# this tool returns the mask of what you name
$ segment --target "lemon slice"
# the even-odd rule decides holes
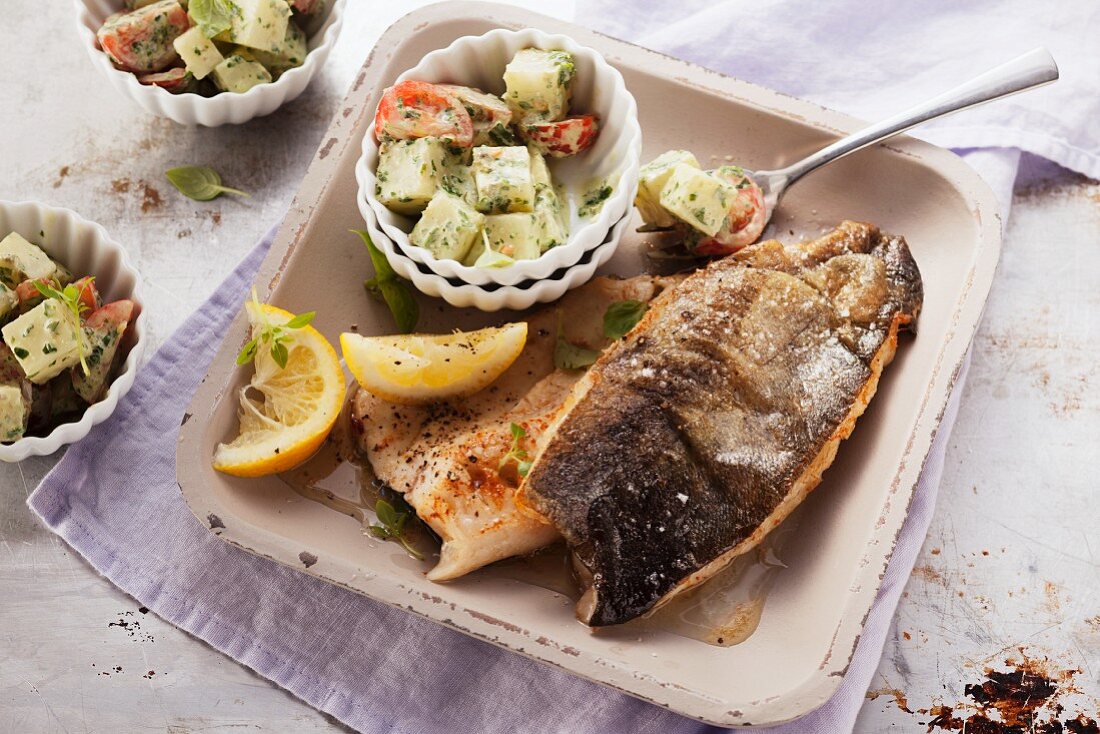
[[[266,346],[259,347],[254,359],[255,372],[249,385],[241,389],[239,396],[240,433],[232,442],[219,444],[214,455],[214,469],[239,476],[258,476],[286,471],[308,459],[326,438],[341,410],[345,393],[345,377],[333,346],[312,326],[286,330],[288,355],[286,366],[281,369]],[[246,306],[255,336],[264,319],[270,325],[286,324],[294,315],[269,305],[250,302]]]
[[[527,336],[527,323],[520,322],[475,331],[438,335],[401,335],[369,337],[352,333],[341,333],[340,342],[346,364],[362,388],[385,401],[404,404],[419,404],[443,399],[470,395],[486,387],[500,376],[522,352]]]

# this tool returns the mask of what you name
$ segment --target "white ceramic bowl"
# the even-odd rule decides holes
[[[502,73],[516,51],[529,47],[565,50],[573,54],[576,67],[572,107],[577,113],[591,113],[599,116],[601,128],[596,144],[586,152],[570,158],[548,159],[555,181],[565,186],[571,205],[571,231],[568,243],[552,248],[537,259],[520,261],[507,268],[489,269],[466,266],[454,260],[436,259],[428,250],[409,244],[408,236],[416,220],[392,212],[375,198],[378,143],[373,134],[364,135],[362,154],[356,166],[359,207],[372,237],[388,253],[398,250],[442,276],[477,285],[513,285],[527,280],[544,278],[560,269],[577,263],[585,252],[601,245],[614,224],[630,211],[636,190],[642,140],[636,105],[620,73],[608,64],[599,53],[564,36],[549,35],[533,29],[514,31],[497,29],[480,36],[461,37],[446,48],[427,54],[418,65],[399,76],[398,81],[409,79],[470,85],[497,94],[504,92]],[[593,183],[607,179],[614,189],[597,216],[582,220],[575,216],[576,202]]]
[[[78,421],[58,425],[45,437],[26,437],[9,444],[0,444],[0,461],[15,462],[32,455],[47,455],[86,436],[93,426],[106,420],[114,411],[119,401],[132,387],[145,344],[140,276],[129,260],[122,246],[110,238],[104,228],[81,217],[68,209],[51,207],[31,202],[20,203],[0,201],[0,238],[14,231],[39,246],[54,259],[66,266],[77,277],[92,275],[105,303],[125,298],[133,300],[137,305],[137,314],[129,324],[123,338],[123,349],[129,349],[104,398],[88,407]]]
[[[209,98],[196,94],[173,94],[157,86],[141,84],[133,73],[117,69],[105,53],[96,47],[96,33],[107,17],[123,8],[123,0],[75,0],[78,14],[78,33],[94,64],[119,92],[129,97],[147,111],[181,124],[214,127],[226,124],[241,124],[253,118],[269,114],[286,102],[293,100],[301,94],[326,60],[339,34],[342,25],[345,0],[329,0],[326,4],[324,21],[316,28],[307,28],[309,53],[301,66],[286,71],[274,82],[257,86],[242,94],[221,93]]]
[[[560,298],[569,290],[584,284],[594,276],[597,269],[611,258],[623,233],[631,220],[631,216],[623,216],[607,234],[605,242],[584,253],[578,263],[561,269],[544,278],[532,279],[513,285],[492,284],[484,286],[466,283],[456,278],[450,279],[433,272],[423,272],[423,266],[400,254],[385,250],[389,263],[397,274],[411,281],[418,290],[430,296],[442,298],[455,307],[472,307],[488,312],[506,309],[519,310],[527,309],[537,303],[551,302]]]

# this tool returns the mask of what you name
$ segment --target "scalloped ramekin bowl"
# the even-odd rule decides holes
[[[122,346],[127,352],[120,368],[102,399],[85,410],[78,421],[58,425],[46,436],[25,437],[9,444],[0,444],[0,461],[16,462],[33,455],[47,455],[86,436],[94,425],[101,423],[113,413],[119,401],[132,387],[145,344],[145,319],[142,313],[141,277],[129,260],[123,247],[112,239],[102,226],[86,220],[70,210],[29,202],[0,201],[0,238],[14,231],[38,245],[54,259],[66,266],[77,277],[92,274],[105,302],[128,298],[137,304],[137,314],[127,327]]]
[[[191,93],[173,94],[157,86],[140,84],[134,74],[116,68],[104,52],[96,47],[96,33],[107,17],[123,8],[123,0],[75,0],[77,11],[77,26],[79,35],[93,63],[106,77],[116,89],[150,113],[170,119],[180,124],[213,127],[229,124],[241,124],[253,118],[270,114],[285,103],[294,99],[302,93],[327,59],[342,27],[345,0],[331,0],[326,3],[324,21],[316,28],[308,28],[308,53],[302,66],[288,70],[272,83],[258,85],[242,94],[222,93],[209,97]]]
[[[585,252],[577,263],[564,267],[544,278],[526,280],[514,285],[489,284],[484,286],[467,283],[455,278],[446,278],[434,272],[425,272],[426,266],[415,262],[399,252],[394,252],[388,242],[384,242],[382,247],[391,266],[397,274],[411,281],[417,289],[429,296],[440,297],[457,308],[474,307],[482,311],[491,312],[505,309],[524,310],[538,303],[552,302],[562,297],[567,291],[591,280],[597,269],[611,258],[631,219],[630,215],[624,215],[609,231],[604,242]]]
[[[556,271],[577,263],[585,252],[602,245],[613,226],[630,210],[636,191],[642,139],[635,100],[627,89],[621,74],[606,62],[598,52],[561,35],[550,35],[531,28],[515,31],[497,29],[480,36],[460,37],[447,47],[427,54],[418,65],[399,76],[398,81],[409,79],[464,84],[499,94],[504,91],[503,69],[517,51],[530,47],[565,50],[573,54],[576,67],[572,107],[577,112],[596,114],[602,127],[594,147],[572,158],[548,159],[555,181],[564,185],[571,204],[571,230],[568,242],[550,249],[537,259],[518,261],[507,268],[489,269],[466,266],[455,260],[437,259],[427,250],[410,244],[408,237],[415,220],[390,211],[375,197],[378,142],[372,133],[364,136],[361,155],[355,170],[359,189],[358,204],[371,235],[380,246],[390,242],[387,252],[399,251],[445,278],[456,278],[473,285],[513,285],[528,280],[545,278]],[[596,181],[611,183],[613,192],[595,218],[576,218],[576,202]]]

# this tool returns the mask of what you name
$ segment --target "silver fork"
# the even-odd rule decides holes
[[[766,209],[765,223],[769,222],[780,200],[788,188],[805,175],[824,165],[931,120],[1055,81],[1059,76],[1057,65],[1049,52],[1044,48],[1037,48],[923,103],[837,141],[801,160],[783,168],[772,171],[745,171],[763,190]]]

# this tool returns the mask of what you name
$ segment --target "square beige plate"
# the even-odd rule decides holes
[[[903,337],[896,361],[885,373],[875,400],[821,484],[791,520],[799,525],[781,553],[787,568],[779,572],[756,631],[739,646],[719,647],[660,631],[592,633],[573,618],[569,599],[543,588],[483,571],[449,585],[432,584],[396,545],[367,538],[359,521],[296,494],[280,477],[247,480],[216,474],[211,468],[212,451],[236,431],[235,392],[244,380],[233,359],[246,337],[246,322],[238,316],[190,407],[177,452],[178,480],[193,512],[228,542],[499,645],[700,719],[724,725],[769,724],[793,719],[822,704],[841,683],[878,588],[960,365],[978,323],[999,255],[1000,224],[992,195],[976,175],[950,152],[901,137],[812,174],[785,199],[772,228],[775,236],[818,232],[845,218],[869,221],[907,238],[924,277],[926,297],[918,338]],[[429,51],[446,46],[458,36],[481,34],[495,27],[530,27],[567,35],[602,52],[623,74],[638,103],[647,160],[668,148],[690,148],[704,164],[717,165],[727,155],[753,169],[776,168],[860,126],[850,118],[550,18],[489,4],[456,2],[431,6],[406,17],[389,29],[371,53],[324,139],[256,282],[275,304],[295,312],[317,310],[316,326],[332,341],[355,323],[361,333],[392,333],[388,311],[365,297],[361,281],[371,273],[366,250],[349,229],[361,227],[353,169],[382,89]],[[444,331],[516,318],[458,311],[424,298],[421,330]],[[633,227],[605,272],[634,275],[646,266]]]

